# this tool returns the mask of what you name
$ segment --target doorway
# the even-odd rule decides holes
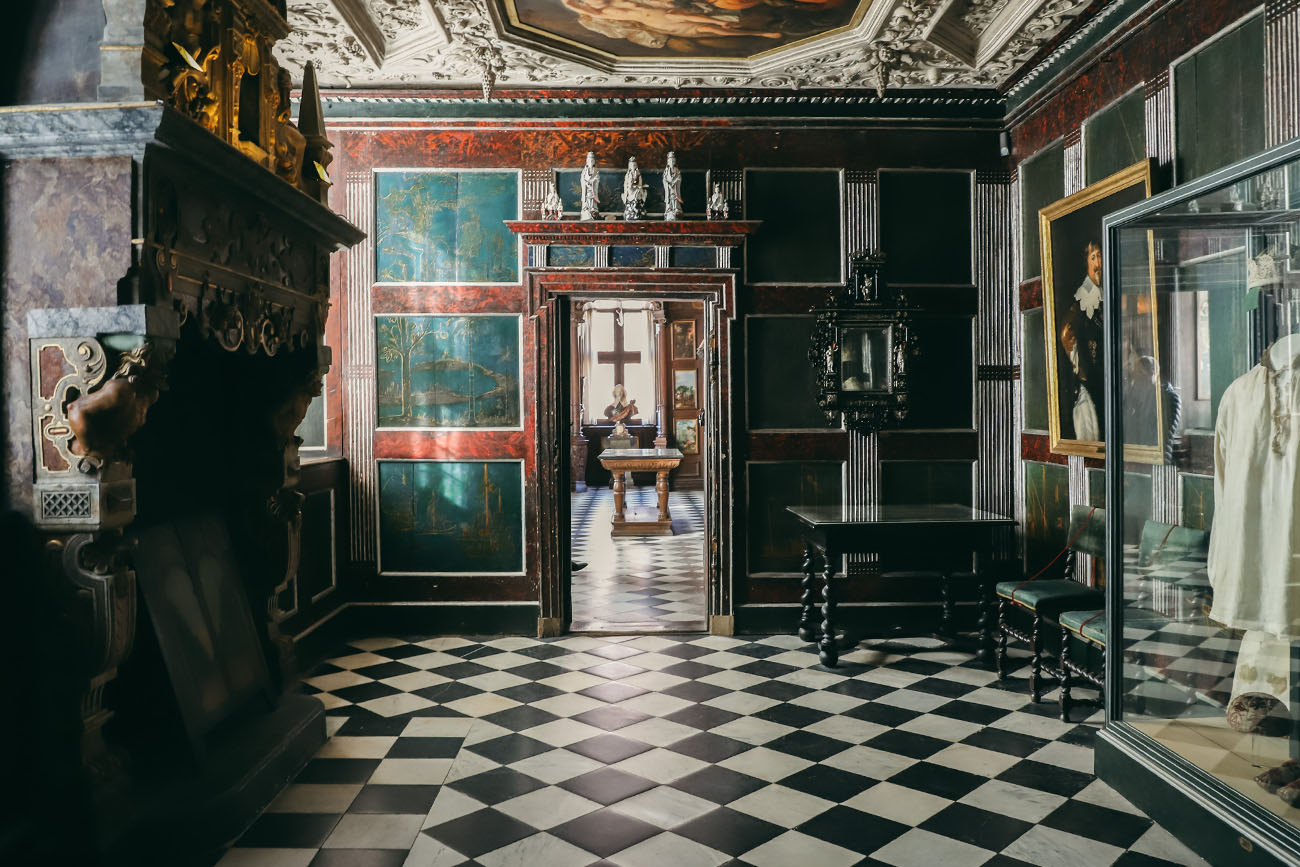
[[[539,514],[554,517],[539,523],[541,635],[571,631],[706,631],[730,635],[733,620],[729,574],[732,552],[729,503],[732,493],[729,348],[735,287],[734,273],[610,272],[531,269],[527,279],[536,332],[538,477],[533,482]],[[658,348],[671,360],[671,303],[693,304],[696,321],[693,345],[695,363],[683,357],[681,365],[666,363],[659,369],[654,411],[636,415],[667,447],[677,442],[677,421],[693,421],[699,488],[677,482],[668,493],[674,534],[660,537],[656,552],[635,537],[623,557],[609,534],[614,494],[598,475],[582,480],[588,491],[579,491],[574,472],[575,420],[603,415],[613,396],[582,397],[597,392],[579,380],[575,363],[581,302],[616,306],[621,299],[628,310],[634,302],[658,302],[662,318]],[[696,409],[674,409],[676,390],[674,368],[697,367]],[[633,476],[628,505],[650,509],[657,496],[649,476]],[[587,617],[592,594],[601,593],[622,608],[620,619]],[[574,561],[590,565],[602,552],[611,565],[575,583]],[[622,347],[603,350],[617,355],[652,349],[633,349],[625,332]],[[701,568],[702,581],[687,573],[682,561],[688,557]],[[597,456],[605,444],[598,438],[586,441],[590,457]],[[659,577],[681,584],[664,590],[652,586]],[[654,618],[633,615],[636,609],[657,607]],[[598,412],[588,413],[587,402],[599,403]],[[607,356],[612,384],[614,356]],[[632,576],[640,586],[618,581]],[[641,567],[658,572],[648,576]]]
[[[570,453],[571,632],[696,632],[706,630],[704,454],[701,439],[707,430],[699,386],[704,374],[704,305],[702,301],[575,296],[570,301],[571,329],[568,360]],[[668,449],[677,466],[665,471],[667,509],[671,517],[671,532],[666,533],[658,516],[663,497],[655,471],[614,472],[602,465],[601,456],[608,449]],[[623,526],[612,526],[621,496]]]

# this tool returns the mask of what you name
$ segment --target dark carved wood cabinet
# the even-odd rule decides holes
[[[12,109],[0,114],[0,156],[4,161],[6,494],[22,525],[14,555],[59,603],[37,615],[52,640],[80,648],[70,659],[41,661],[49,680],[78,695],[81,770],[69,774],[57,798],[90,805],[90,816],[73,818],[88,850],[124,857],[147,840],[152,859],[219,844],[233,834],[325,736],[320,702],[279,693],[295,672],[292,648],[279,627],[295,597],[302,520],[297,429],[332,359],[324,341],[332,253],[364,236],[327,207],[330,153],[310,72],[297,125],[290,121],[289,82],[271,49],[288,31],[283,0],[138,0],[106,6],[110,31],[124,34],[99,75],[101,101]],[[50,808],[35,798],[32,813]]]

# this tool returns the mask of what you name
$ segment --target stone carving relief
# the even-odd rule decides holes
[[[1076,18],[1088,3],[1069,0],[887,0],[882,11],[872,8],[853,32],[832,34],[758,60],[698,61],[687,59],[587,62],[578,51],[554,52],[519,35],[502,31],[484,0],[358,0],[290,0],[289,20],[294,32],[275,49],[283,64],[294,70],[314,60],[324,87],[481,85],[485,98],[502,85],[803,88],[814,87],[886,88],[998,86]],[[399,52],[368,53],[340,6],[359,7],[370,18],[361,24],[382,33],[389,46],[425,34],[424,48]],[[954,40],[971,51],[953,51]]]

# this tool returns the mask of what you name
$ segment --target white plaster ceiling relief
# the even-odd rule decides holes
[[[322,88],[445,87],[481,86],[487,98],[494,87],[722,87],[788,89],[833,87],[871,89],[931,87],[996,88],[1082,13],[1089,0],[831,0],[767,5],[771,0],[566,0],[288,0],[289,21],[295,31],[276,48],[281,64],[299,74],[308,59],[315,62]]]

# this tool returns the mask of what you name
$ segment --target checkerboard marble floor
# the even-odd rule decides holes
[[[572,494],[572,557],[588,566],[572,575],[573,630],[578,631],[699,631],[705,629],[706,609],[703,561],[704,533],[704,493],[691,491],[671,491],[669,507],[673,520],[674,536],[611,537],[610,524],[614,509],[612,489],[602,488]],[[627,490],[627,507],[651,511],[658,508],[654,486],[641,486]]]
[[[517,867],[749,865],[756,867],[959,864],[992,867],[1130,867],[1204,863],[1092,775],[1092,745],[1097,722],[1061,724],[1053,701],[1029,704],[1022,677],[1001,684],[968,656],[928,640],[866,643],[829,670],[793,636],[734,638],[691,635],[606,636],[355,640],[305,679],[303,687],[325,703],[330,739],[315,757],[220,860],[219,867],[329,867],[371,865]]]

